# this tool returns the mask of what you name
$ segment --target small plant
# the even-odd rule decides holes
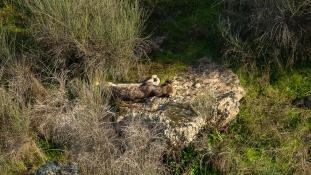
[[[194,100],[191,105],[195,112],[200,116],[204,118],[204,119],[213,123],[217,122],[217,119],[215,118],[217,115],[217,110],[215,105],[216,103],[216,99],[212,92],[209,92],[205,94],[197,97]]]

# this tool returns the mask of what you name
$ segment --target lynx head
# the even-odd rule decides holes
[[[160,80],[157,75],[152,75],[151,78],[153,82],[153,86],[154,85],[156,86],[160,84]]]
[[[158,86],[160,84],[160,80],[157,75],[151,75],[153,76],[149,77],[142,81],[143,86],[144,85],[149,84],[156,86]]]

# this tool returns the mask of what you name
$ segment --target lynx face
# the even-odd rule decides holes
[[[160,84],[160,80],[157,75],[151,75],[153,76],[149,77],[142,81],[142,84],[151,84],[155,86],[158,86]]]

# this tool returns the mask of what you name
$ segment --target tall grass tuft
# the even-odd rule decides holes
[[[31,15],[30,22],[30,32],[43,48],[46,56],[52,58],[53,64],[80,67],[82,62],[83,70],[94,69],[98,68],[106,70],[112,78],[120,79],[126,77],[130,71],[136,68],[139,61],[138,56],[134,54],[135,49],[141,45],[143,41],[141,34],[144,24],[144,20],[145,14],[137,0],[132,1],[126,0],[44,0],[37,1],[27,0],[21,1],[21,6]]]
[[[45,157],[40,149],[36,145],[30,134],[29,121],[27,114],[28,109],[21,108],[19,102],[14,98],[15,96],[3,87],[0,86],[0,172],[4,174],[18,174],[21,172],[25,172],[31,169],[44,161],[45,161]],[[30,163],[33,167],[28,167]]]
[[[3,174],[20,174],[20,172],[26,172],[44,161],[45,157],[35,143],[32,137],[29,125],[30,123],[28,115],[29,108],[25,104],[25,99],[21,93],[24,92],[25,87],[31,84],[25,78],[26,74],[23,73],[24,66],[16,67],[16,65],[12,65],[13,60],[17,60],[16,55],[14,50],[15,46],[15,41],[8,29],[8,26],[4,25],[0,18],[0,172]],[[9,71],[13,77],[7,77]],[[28,166],[31,163],[32,167]]]
[[[1,20],[0,18],[0,59],[1,57],[0,62],[1,66],[0,67],[0,77],[3,70],[1,72],[1,70],[4,66],[9,60],[13,55],[11,54],[14,54],[14,51],[12,51],[12,42],[9,42],[9,34],[7,26],[5,26]]]
[[[249,1],[233,0],[225,0],[224,3],[225,10],[223,19],[220,26],[223,36],[227,42],[227,48],[225,52],[227,57],[232,59],[232,62],[238,62],[253,68],[259,65],[270,65],[277,68],[289,67],[306,61],[310,61],[311,53],[311,37],[310,33],[311,25],[309,21],[311,18],[311,0],[264,0],[260,1],[254,0]]]

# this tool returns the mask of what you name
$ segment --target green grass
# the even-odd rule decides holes
[[[41,48],[34,52],[39,53],[40,63],[32,67],[45,73],[36,76],[49,84],[53,81],[60,81],[59,90],[46,86],[50,96],[44,98],[43,107],[39,105],[29,107],[15,102],[16,99],[23,98],[21,94],[29,82],[24,72],[10,77],[22,81],[8,82],[15,86],[0,88],[0,154],[0,171],[20,174],[32,165],[32,171],[47,160],[69,161],[62,147],[44,139],[35,137],[24,117],[28,120],[29,111],[35,112],[32,118],[37,115],[39,123],[47,127],[44,132],[51,132],[50,137],[64,144],[71,140],[75,145],[67,150],[72,157],[76,156],[84,171],[101,172],[122,172],[119,166],[115,167],[115,162],[119,162],[120,166],[126,167],[129,159],[149,164],[138,165],[151,170],[160,170],[158,159],[142,161],[138,145],[131,146],[134,150],[119,150],[113,147],[115,134],[109,129],[102,128],[103,116],[110,115],[106,94],[102,93],[106,78],[115,73],[115,77],[123,77],[132,72],[135,66],[131,61],[135,61],[133,50],[142,43],[141,34],[144,13],[140,9],[137,1],[117,1],[56,0],[22,1],[27,7],[27,19],[13,8],[0,2],[0,58],[15,59],[16,55],[30,51],[30,47],[39,43],[44,43],[39,46],[48,46],[48,51]],[[311,150],[310,134],[311,130],[311,111],[297,108],[291,105],[293,98],[311,95],[311,65],[299,66],[291,71],[273,72],[267,75],[257,72],[249,73],[234,66],[234,70],[239,76],[247,94],[241,102],[241,111],[238,117],[226,131],[220,132],[212,128],[207,128],[202,134],[200,145],[191,145],[172,157],[167,157],[165,161],[174,174],[286,174],[310,174]],[[212,57],[215,61],[220,61],[222,44],[217,25],[222,6],[215,0],[159,0],[158,4],[165,17],[152,16],[147,31],[155,36],[168,35],[167,39],[162,47],[163,51],[151,56],[150,74],[157,74],[162,80],[171,79],[178,73],[186,71],[188,66],[195,64],[197,60],[204,56]],[[47,68],[42,66],[46,58],[64,60],[68,58],[67,48],[71,52],[72,47],[80,53],[90,54],[90,64],[105,63],[104,71],[86,72],[91,76],[84,81],[82,75],[75,81],[66,76],[44,72]],[[55,132],[58,127],[57,123],[63,115],[71,117],[81,117],[73,127],[70,138],[66,129]],[[17,154],[8,155],[5,151],[7,143],[19,143],[12,148]],[[18,37],[20,34],[32,39],[30,44]],[[0,64],[1,80],[3,71],[9,68],[6,64]],[[120,152],[133,151],[128,157]],[[72,97],[68,98],[65,91],[72,92]],[[125,161],[120,163],[116,158],[121,157]],[[129,140],[137,140],[130,133]],[[66,72],[68,67],[59,70]],[[26,140],[23,145],[19,140]],[[62,57],[59,53],[66,53]],[[99,83],[100,87],[93,85]],[[98,3],[96,7],[92,3]],[[115,6],[111,2],[116,2]]]
[[[179,72],[186,71],[188,66],[196,63],[201,57],[208,56],[217,59],[220,55],[217,50],[219,43],[218,37],[219,35],[216,24],[218,19],[217,15],[220,9],[220,5],[215,0],[203,1],[191,1],[186,0],[182,1],[158,1],[159,11],[164,11],[166,18],[160,18],[156,16],[151,16],[148,24],[147,31],[151,33],[154,36],[167,36],[168,39],[166,40],[161,48],[164,51],[156,53],[150,57],[151,59],[150,74],[157,74],[162,80],[171,79]]]
[[[239,76],[247,83],[243,83],[248,93],[242,102],[241,111],[237,119],[225,134],[224,143],[217,145],[219,153],[224,153],[224,160],[229,160],[227,167],[227,172],[244,174],[248,172],[259,174],[272,174],[305,173],[310,172],[310,162],[304,158],[311,155],[307,152],[310,148],[310,141],[306,140],[310,131],[310,127],[311,111],[297,108],[291,105],[291,101],[297,96],[310,95],[311,81],[310,76],[305,76],[311,74],[311,69],[302,70],[300,69],[280,76],[278,80],[262,87],[258,86],[256,80],[249,79],[244,75]]]
[[[38,138],[37,140],[37,144],[40,149],[42,150],[48,161],[54,161],[63,162],[67,160],[69,159],[67,157],[66,159],[65,149],[61,149],[61,146],[59,145],[54,144],[47,140],[42,138]]]
[[[192,174],[310,174],[310,154],[311,144],[310,140],[311,124],[311,111],[297,108],[291,105],[291,101],[296,98],[311,94],[311,71],[310,66],[296,66],[294,70],[279,72],[280,71],[270,72],[267,80],[265,73],[255,72],[250,73],[232,64],[234,71],[238,74],[243,86],[247,90],[247,94],[241,102],[241,111],[239,115],[226,132],[221,133],[209,128],[202,134],[208,138],[201,142],[204,149],[197,150],[195,146],[189,146],[179,153],[175,159],[167,158],[167,164],[174,174],[182,174],[186,172]],[[168,39],[162,47],[163,51],[152,56],[153,71],[166,78],[170,78],[181,71],[185,71],[187,66],[195,64],[196,60],[204,56],[210,56],[216,61],[220,61],[220,48],[217,27],[218,20],[217,16],[220,12],[221,6],[212,1],[196,1],[196,6],[185,8],[189,4],[182,2],[165,1],[159,4],[166,12],[166,19],[158,18],[152,19],[150,26],[160,26],[154,32],[156,36],[167,35]],[[203,34],[198,37],[190,34],[194,27]]]
[[[306,109],[297,108],[290,103],[294,98],[306,95],[310,95],[311,83],[311,68],[300,68],[278,76],[278,79],[263,86],[258,83],[261,77],[254,78],[244,73],[238,72],[243,85],[247,91],[247,94],[241,103],[241,111],[237,118],[231,125],[227,131],[221,133],[212,129],[208,129],[202,133],[207,139],[203,140],[199,150],[191,146],[185,149],[179,154],[178,159],[172,160],[167,164],[173,169],[173,174],[181,174],[185,172],[192,172],[192,174],[309,174],[311,170],[310,167],[310,156],[311,143],[310,139],[311,125],[311,111]]]

